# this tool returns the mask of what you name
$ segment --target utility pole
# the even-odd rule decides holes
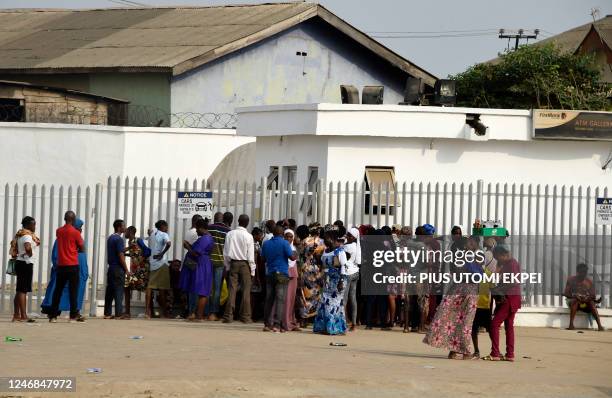
[[[524,29],[519,29],[517,33],[506,33],[505,29],[499,29],[499,39],[508,39],[508,48],[511,39],[515,39],[515,45],[514,49],[517,50],[519,45],[519,40],[526,39],[528,44],[528,39],[536,39],[541,30],[535,29],[532,34],[526,33]]]

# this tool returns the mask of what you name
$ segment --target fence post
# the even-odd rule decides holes
[[[99,250],[101,215],[102,217],[101,206],[101,184],[96,184],[95,197],[94,224],[93,256],[92,274],[90,296],[90,306],[89,317],[96,317],[97,301],[97,289],[98,281],[99,259]]]
[[[266,181],[263,176],[260,183],[261,188],[260,193],[260,212],[259,217],[262,222],[266,221],[267,213],[266,208],[267,208],[266,187],[267,189]]]
[[[476,202],[476,219],[481,219],[482,217],[483,192],[484,180],[480,179],[478,180],[477,181]],[[471,220],[467,220],[471,223],[473,221]]]
[[[4,201],[3,224],[3,244],[2,263],[0,267],[1,271],[0,278],[1,283],[0,283],[2,294],[0,297],[0,312],[4,311],[5,304],[6,288],[6,268],[8,260],[8,250],[6,250],[7,246],[10,241],[8,236],[9,232],[8,226],[9,224],[8,220],[9,216],[9,198],[10,190],[8,182],[4,188]]]

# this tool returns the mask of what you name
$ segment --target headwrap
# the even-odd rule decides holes
[[[360,234],[359,229],[358,229],[354,227],[347,232],[356,239],[356,251],[355,256],[354,263],[360,265],[361,263],[361,253],[360,238]]]
[[[286,228],[283,234],[284,235],[289,234],[293,237],[295,238],[295,232],[292,230],[288,228],[287,230]]]
[[[17,243],[18,239],[26,235],[30,235],[34,243],[38,246],[40,245],[40,240],[35,233],[27,229],[23,228],[16,233],[14,239],[10,243],[9,253],[12,258],[16,258],[18,255],[18,247]]]
[[[330,224],[326,224],[324,227],[324,232],[326,233],[330,231],[338,231],[338,226]]]
[[[436,229],[433,225],[429,224],[424,224],[423,227],[424,230],[426,235],[434,235],[436,231]]]
[[[308,225],[309,233],[309,234],[313,235],[316,234],[320,234],[320,230],[321,228],[320,223],[316,222],[314,222]]]
[[[77,218],[74,222],[73,224],[74,228],[79,229],[84,225],[84,221],[79,218]]]
[[[359,226],[359,231],[361,236],[363,236],[367,235],[370,230],[374,228],[371,225],[367,224],[363,224]]]

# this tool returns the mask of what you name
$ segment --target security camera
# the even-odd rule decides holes
[[[480,136],[484,136],[486,134],[488,127],[483,124],[480,120],[480,115],[478,114],[467,114],[466,117],[466,124],[473,128],[476,135]]]

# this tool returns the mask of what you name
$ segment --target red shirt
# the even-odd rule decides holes
[[[521,287],[520,283],[507,283],[505,292],[506,298],[510,306],[512,312],[518,311],[521,307]],[[516,259],[513,258],[505,264],[502,268],[500,272],[502,274],[520,274],[521,270],[520,265]]]
[[[58,266],[74,266],[78,265],[78,249],[83,247],[84,243],[80,232],[71,225],[65,223],[65,225],[57,229],[56,232],[58,256]]]

